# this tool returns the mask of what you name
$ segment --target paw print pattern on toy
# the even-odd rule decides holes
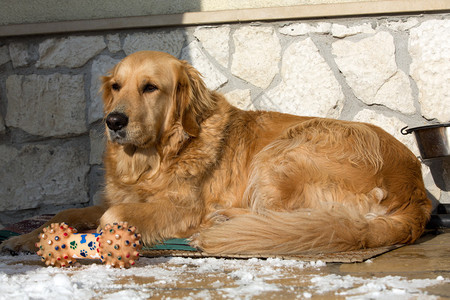
[[[88,243],[88,246],[90,250],[94,250],[98,247],[96,247],[96,242],[94,242],[92,241]]]
[[[44,232],[39,235],[39,242],[35,244],[38,249],[37,253],[45,264],[60,267],[68,266],[74,263],[76,258],[96,258],[101,257],[102,262],[115,267],[123,267],[127,268],[134,264],[139,258],[139,252],[141,248],[140,235],[136,233],[136,228],[132,226],[130,228],[126,222],[105,226],[101,233],[87,234],[76,234],[77,231],[64,223],[59,224],[53,223],[42,231]]]
[[[70,242],[70,248],[74,250],[76,249],[78,245],[77,244],[75,241],[71,241],[73,242]]]

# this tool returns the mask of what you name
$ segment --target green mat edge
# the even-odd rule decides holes
[[[9,238],[14,236],[18,236],[19,234],[15,232],[7,230],[0,230],[0,242],[1,242]]]
[[[184,239],[176,238],[174,239],[170,239],[162,242],[151,247],[144,247],[143,250],[173,250],[192,251],[197,251],[197,249],[190,246],[187,239]]]

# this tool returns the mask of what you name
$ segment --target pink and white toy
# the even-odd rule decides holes
[[[141,248],[140,238],[140,234],[136,233],[136,228],[133,226],[129,227],[127,222],[122,222],[111,225],[106,225],[105,228],[98,233],[77,233],[77,230],[64,223],[54,223],[43,229],[43,233],[39,235],[39,242],[35,244],[38,249],[37,253],[45,264],[60,267],[66,267],[72,265],[78,258],[83,259],[99,259],[104,263],[113,267],[121,268],[123,267],[128,268],[136,262],[139,258],[139,252]]]

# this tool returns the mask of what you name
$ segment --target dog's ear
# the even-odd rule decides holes
[[[104,113],[110,111],[110,106],[112,102],[113,99],[112,94],[112,89],[111,84],[112,86],[111,80],[113,76],[112,74],[114,73],[114,69],[112,69],[112,70],[108,72],[106,76],[104,76],[100,77],[101,82],[101,86],[100,91],[102,94],[103,103],[104,107]]]
[[[202,119],[202,115],[204,112],[203,105],[209,97],[209,92],[204,83],[199,72],[183,60],[181,63],[176,94],[177,109],[179,114],[184,131],[191,136],[196,137],[200,131],[200,123]]]
[[[184,112],[184,114],[182,118],[182,125],[185,132],[189,135],[193,137],[197,137],[198,136],[200,131],[200,127],[197,120],[196,119],[194,114],[191,109],[189,109]]]

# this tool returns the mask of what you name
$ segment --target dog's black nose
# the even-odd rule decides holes
[[[106,118],[106,123],[109,129],[113,130],[114,131],[118,131],[124,127],[127,126],[128,122],[128,118],[125,114],[121,113],[110,113]]]

